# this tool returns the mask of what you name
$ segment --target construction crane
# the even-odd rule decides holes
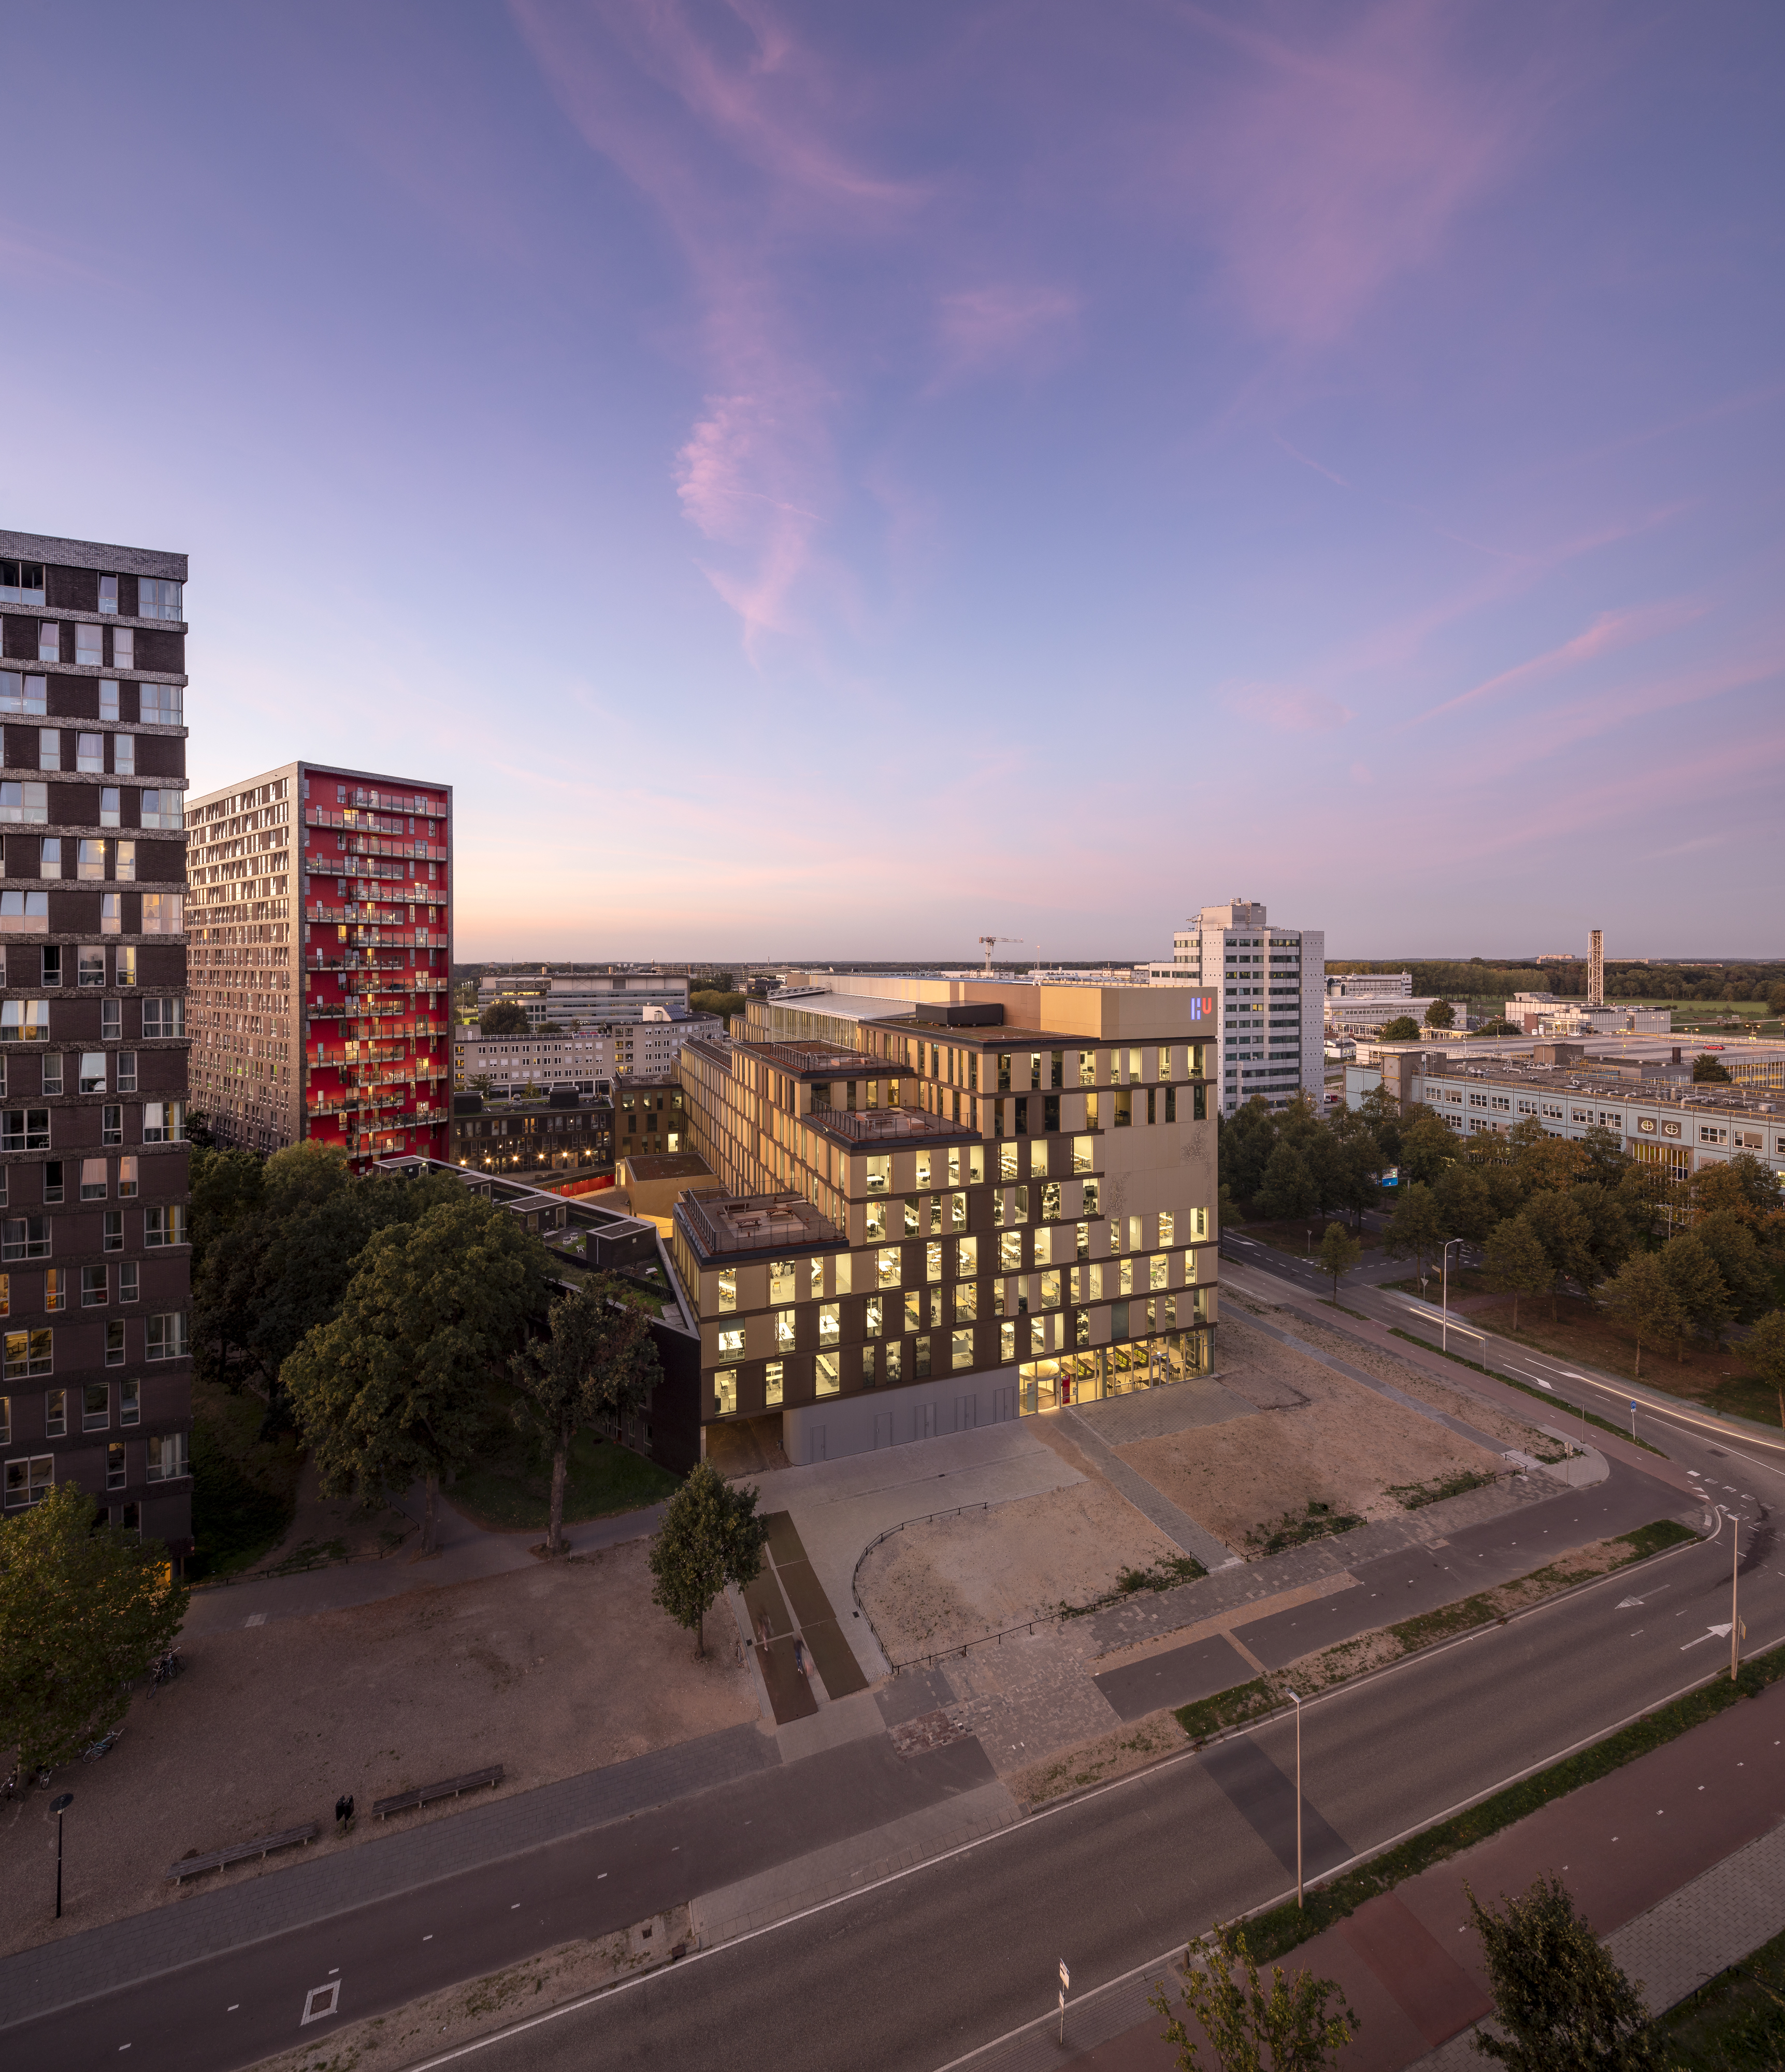
[[[985,952],[985,974],[990,976],[993,948],[999,943],[1019,943],[1024,939],[1006,938],[993,935],[982,935],[977,939]]]

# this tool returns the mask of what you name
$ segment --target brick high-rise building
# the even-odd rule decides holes
[[[0,715],[3,715],[0,1001],[0,1448],[6,1513],[40,1500],[57,1482],[72,1481],[93,1494],[115,1523],[189,1552],[191,1499],[185,940],[184,554],[0,531]]]
[[[220,1143],[270,1152],[306,1138],[343,1147],[361,1172],[375,1159],[411,1153],[443,1160],[450,1157],[450,786],[295,761],[191,804],[193,1096]]]

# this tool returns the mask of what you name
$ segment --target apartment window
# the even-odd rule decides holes
[[[0,931],[40,933],[47,931],[47,893],[8,890],[0,892]]]
[[[12,559],[0,559],[0,602],[33,603],[42,606],[45,601],[43,565]]]
[[[103,1200],[109,1194],[109,1178],[107,1161],[104,1157],[84,1158],[80,1161],[80,1199],[83,1201]]]
[[[121,1005],[117,1000],[108,998],[101,1002],[101,1034],[102,1041],[109,1042],[119,1040],[121,1036]],[[120,1063],[119,1091],[134,1091],[133,1071],[131,1086],[126,1090],[122,1075],[121,1059]]]
[[[124,1445],[121,1442],[110,1442],[107,1449],[106,1486],[109,1491],[121,1490],[126,1486],[127,1478]]]
[[[47,1329],[8,1332],[3,1335],[4,1373],[6,1379],[25,1378],[53,1372],[53,1330]],[[65,1429],[65,1404],[63,1391],[53,1391],[46,1400],[47,1416],[56,1422],[48,1436],[64,1436]]]
[[[137,981],[137,950],[134,945],[121,945],[115,948],[113,953],[114,983],[120,987],[134,987]]]
[[[1154,1290],[1164,1289],[1169,1284],[1169,1257],[1165,1255],[1156,1255],[1150,1258],[1149,1263],[1149,1287]]]
[[[120,1199],[131,1199],[137,1195],[138,1186],[138,1160],[136,1154],[125,1154],[117,1160],[117,1195]],[[179,1210],[183,1231],[184,1227],[184,1208]],[[185,1242],[183,1238],[171,1242]]]
[[[102,1215],[102,1249],[107,1252],[121,1251],[123,1248],[123,1218],[121,1211],[107,1211]],[[103,1166],[104,1161],[97,1161]]]
[[[737,1408],[737,1370],[731,1367],[716,1371],[714,1375],[714,1410],[716,1416],[727,1416],[735,1413]]]
[[[119,1264],[118,1300],[121,1302],[134,1302],[139,1298],[140,1290],[138,1264],[134,1261],[123,1261]]]
[[[784,1309],[775,1312],[775,1330],[777,1350],[784,1353],[792,1350],[796,1343],[796,1313],[793,1309]]]
[[[142,894],[142,915],[141,931],[143,935],[179,933],[183,927],[183,896],[178,894],[158,893]]]
[[[38,766],[43,771],[56,771],[61,769],[61,734],[59,730],[43,729],[39,730]]]
[[[122,1319],[110,1319],[106,1322],[105,1327],[105,1364],[109,1367],[123,1365],[125,1359],[125,1324]]]
[[[795,1301],[795,1263],[791,1260],[776,1260],[770,1266],[769,1299],[771,1304],[785,1304]]]
[[[183,1311],[151,1316],[147,1320],[147,1359],[153,1361],[185,1357],[188,1350],[187,1317]]]
[[[47,1149],[50,1144],[50,1112],[45,1108],[7,1110],[0,1114],[0,1149],[19,1151]]]
[[[144,578],[138,578],[138,618],[179,622],[183,617],[182,583],[169,579]]]
[[[183,719],[183,691],[178,686],[145,683],[139,686],[139,711],[142,722],[147,724],[181,725]]]
[[[743,1355],[745,1334],[742,1326],[722,1329],[718,1334],[718,1354],[722,1359],[740,1359]]]
[[[89,1432],[109,1429],[110,1423],[109,1384],[102,1383],[85,1384],[82,1390],[82,1431]]]
[[[819,1353],[816,1361],[816,1393],[821,1398],[835,1396],[840,1392],[840,1355],[834,1351]]]
[[[141,795],[140,824],[145,828],[179,828],[182,823],[180,795],[170,790],[143,790]]]
[[[178,1101],[150,1101],[144,1103],[142,1140],[145,1144],[180,1141],[184,1140],[183,1103]]]
[[[180,999],[150,997],[142,1001],[142,1036],[146,1040],[175,1038],[184,1036],[184,1002]]]
[[[0,1256],[8,1262],[48,1256],[50,1251],[49,1219],[43,1215],[35,1215],[10,1219],[0,1224]]]
[[[134,652],[134,630],[125,627],[114,627],[113,631],[113,666],[121,671],[129,672],[135,667]]]
[[[113,874],[115,880],[121,882],[134,882],[137,874],[136,856],[136,843],[132,840],[118,839],[114,843],[113,869]]]
[[[77,735],[76,769],[81,772],[89,774],[103,774],[105,770],[105,736],[98,733],[81,733]]]
[[[23,781],[16,782],[0,782],[0,823],[19,824],[46,824],[48,820],[47,786],[41,783]]]
[[[1132,1091],[1125,1087],[1117,1091],[1114,1095],[1114,1127],[1120,1128],[1132,1126]]]
[[[81,1269],[81,1305],[83,1308],[104,1305],[109,1299],[109,1269],[105,1264],[84,1266]]]
[[[156,1437],[152,1435],[146,1441],[146,1478],[151,1482],[182,1478],[189,1472],[187,1434],[183,1431]]]
[[[954,1293],[954,1314],[957,1321],[972,1321],[977,1316],[977,1285],[969,1281],[956,1284]]]
[[[119,1383],[119,1421],[121,1427],[129,1428],[136,1426],[140,1420],[141,1384],[139,1379],[130,1379]]]
[[[107,1091],[106,1053],[102,1051],[80,1053],[78,1091],[84,1095],[102,1094]]]
[[[134,738],[127,734],[117,734],[112,738],[113,771],[120,775],[134,775]]]
[[[921,1327],[923,1318],[923,1301],[921,1293],[913,1290],[904,1296],[904,1327],[907,1331],[915,1330]]]
[[[98,608],[102,614],[116,614],[118,610],[118,577],[114,574],[101,574],[99,578]]]
[[[0,670],[0,710],[32,717],[43,717],[47,711],[47,681],[46,677]]]
[[[721,1272],[718,1276],[718,1307],[721,1313],[735,1312],[737,1305],[737,1275],[734,1269]]]
[[[184,1205],[151,1206],[145,1211],[145,1247],[157,1248],[182,1245],[186,1243],[186,1210]]]
[[[43,1168],[42,1199],[47,1204],[61,1203],[64,1197],[64,1161],[47,1161]]]
[[[100,715],[102,720],[115,723],[120,720],[119,697],[119,685],[116,680],[102,680],[99,684]]]
[[[53,1487],[53,1456],[47,1455],[9,1460],[5,1464],[5,1504],[9,1508],[27,1506],[43,1500]]]
[[[43,622],[39,624],[38,633],[38,659],[40,662],[59,663],[60,660],[60,627],[52,623]]]

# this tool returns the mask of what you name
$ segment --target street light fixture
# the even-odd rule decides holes
[[[59,1920],[62,1914],[63,1860],[63,1817],[67,1809],[74,1802],[72,1792],[63,1792],[51,1801],[50,1809],[57,1817],[56,1874],[55,1918]]]
[[[1287,1692],[1295,1707],[1296,1745],[1296,1768],[1297,1897],[1298,1910],[1303,1908],[1304,1898],[1303,1864],[1303,1826],[1302,1770],[1302,1699],[1292,1688]]]
[[[1456,1238],[1446,1242],[1443,1248],[1442,1271],[1443,1281],[1442,1299],[1442,1315],[1441,1322],[1441,1345],[1447,1353],[1448,1281],[1448,1252],[1454,1246],[1462,1244],[1466,1241],[1461,1238]]]

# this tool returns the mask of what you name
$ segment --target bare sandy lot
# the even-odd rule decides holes
[[[153,1907],[218,1883],[274,1875],[305,1853],[373,1844],[386,1827],[368,1817],[375,1798],[501,1762],[508,1794],[757,1717],[754,1688],[727,1619],[709,1618],[708,1659],[694,1661],[691,1637],[652,1605],[645,1543],[501,1576],[411,1593],[365,1606],[182,1641],[187,1667],[177,1683],[134,1702],[120,1745],[102,1761],[57,1773],[51,1791],[35,1790],[1,1809],[0,1947],[9,1951]],[[163,1882],[175,1860],[315,1820],[324,1832],[306,1850],[206,1875],[183,1889]],[[53,1790],[72,1788],[77,1800],[67,1823],[64,1917],[53,1923]],[[342,1792],[355,1795],[360,1815],[352,1836],[335,1836],[332,1807]],[[391,1827],[452,1815],[484,1794],[395,1818]]]
[[[1232,1391],[1261,1403],[1299,1399],[1260,1414],[1123,1445],[1121,1456],[1176,1504],[1236,1550],[1246,1548],[1248,1536],[1314,1503],[1368,1519],[1401,1515],[1404,1507],[1390,1486],[1428,1484],[1465,1472],[1503,1472],[1499,1454],[1463,1439],[1405,1405],[1396,1404],[1250,1328],[1230,1305],[1221,1324],[1220,1378]],[[1336,1354],[1372,1371],[1377,1360],[1392,1368],[1395,1384],[1466,1420],[1510,1446],[1530,1445],[1536,1436],[1528,1426],[1484,1408],[1402,1363],[1347,1338],[1333,1342]]]
[[[1180,1550],[1105,1482],[1093,1478],[1069,1487],[946,1519],[910,1524],[874,1548],[862,1565],[857,1587],[882,1643],[895,1661],[952,1646],[1058,1611],[1062,1602],[1081,1605],[1114,1588],[1118,1572],[1175,1556]]]

